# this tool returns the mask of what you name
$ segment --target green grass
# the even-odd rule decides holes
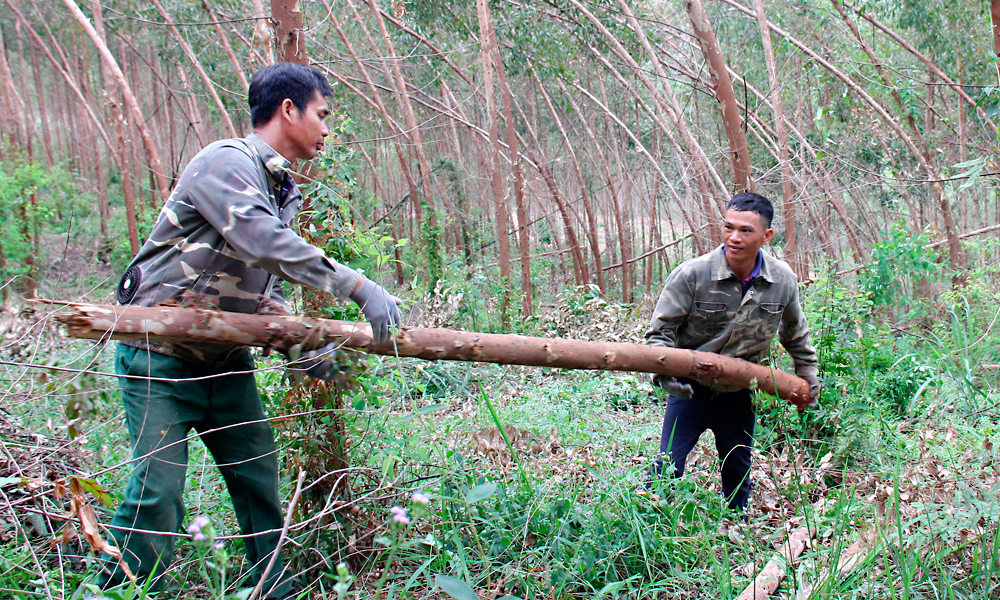
[[[773,398],[759,397],[754,489],[746,523],[726,510],[718,494],[718,462],[708,433],[691,456],[687,476],[646,486],[649,465],[657,449],[663,406],[644,376],[372,358],[355,391],[317,405],[303,388],[290,388],[273,359],[263,360],[259,381],[272,415],[292,415],[276,425],[285,466],[281,493],[289,499],[298,468],[311,472],[288,544],[289,559],[310,589],[346,597],[469,598],[468,591],[525,598],[734,598],[773,555],[790,528],[811,527],[815,539],[784,579],[778,598],[811,589],[813,598],[991,598],[1000,597],[1000,485],[997,468],[1000,421],[990,378],[975,365],[994,360],[995,334],[963,305],[923,339],[889,332],[885,326],[838,318],[854,310],[841,298],[830,315],[812,307],[825,368],[822,408],[803,415]],[[68,513],[67,499],[56,497],[53,481],[75,474],[95,474],[117,501],[128,474],[128,446],[111,378],[29,370],[14,372],[4,391],[3,448],[36,486],[30,491],[7,484],[1,508],[19,519],[0,528],[0,589],[11,598],[78,597],[95,572],[92,553],[78,539],[61,547],[48,544],[62,525],[53,517],[45,534],[29,528],[29,506],[56,515]],[[187,501],[190,515],[208,514],[220,536],[237,532],[226,489],[200,442],[192,440]],[[204,550],[181,541],[170,584],[159,598],[195,597],[206,584]],[[108,373],[110,352],[93,353],[85,343],[67,343],[44,332],[30,351],[71,365]],[[66,443],[65,403],[83,396],[93,405],[78,425],[83,436]],[[859,560],[848,573],[835,572],[840,556],[861,539]],[[228,544],[230,574],[245,570],[239,543]],[[404,527],[389,520],[391,506],[408,507],[412,523]],[[331,467],[330,448],[346,448],[346,467]],[[432,497],[426,508],[411,501],[417,491]],[[99,522],[109,522],[110,510],[98,509]],[[339,562],[346,563],[350,574],[336,575]],[[343,432],[330,428],[342,418]]]

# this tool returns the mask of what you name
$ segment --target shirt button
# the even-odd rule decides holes
[[[751,289],[749,292],[751,296],[752,295],[754,294],[754,290]]]

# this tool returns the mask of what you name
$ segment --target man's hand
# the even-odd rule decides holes
[[[810,385],[810,398],[811,402],[803,408],[814,408],[818,406],[818,400],[821,388],[821,384],[817,376],[813,375],[808,375],[800,377]]]
[[[360,308],[365,315],[371,325],[374,342],[381,344],[391,339],[390,327],[398,327],[403,323],[398,306],[402,301],[398,298],[390,294],[381,286],[362,275],[357,287],[350,297]]]
[[[651,374],[651,381],[652,384],[665,390],[668,394],[684,400],[690,400],[693,396],[693,389],[690,384],[682,383],[674,377],[660,374]]]
[[[287,354],[292,362],[288,367],[290,377],[296,382],[301,383],[303,373],[309,377],[329,382],[335,377],[338,372],[333,361],[328,358],[336,351],[337,343],[332,343],[323,347],[303,353],[299,356],[300,346],[293,347]]]

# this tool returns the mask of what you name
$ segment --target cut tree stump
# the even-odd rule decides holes
[[[224,343],[288,350],[297,344],[304,352],[334,342],[344,347],[376,354],[436,360],[469,361],[573,369],[647,372],[692,379],[705,383],[745,389],[757,388],[787,400],[801,408],[809,404],[809,386],[802,378],[740,359],[696,351],[635,344],[529,337],[511,334],[491,334],[434,328],[403,327],[388,343],[374,344],[369,324],[302,317],[234,313],[203,309],[162,306],[152,307],[133,307],[49,302],[66,306],[56,317],[71,337],[100,340],[138,340],[154,342]]]

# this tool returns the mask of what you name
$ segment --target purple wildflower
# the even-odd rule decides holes
[[[410,523],[410,519],[407,515],[407,509],[399,506],[394,506],[390,509],[390,513],[393,515],[392,519],[396,522],[401,524],[406,525]]]
[[[199,531],[200,532],[198,532],[194,534],[192,539],[197,542],[201,542],[207,540],[206,536]]]
[[[429,503],[430,499],[428,496],[420,492],[415,492],[412,497],[412,501],[417,504],[426,505]]]
[[[204,516],[199,516],[194,519],[192,524],[187,528],[187,532],[196,536],[195,538],[197,541],[197,536],[202,534],[202,529],[206,527],[210,524],[210,520]],[[205,539],[203,535],[201,540]]]

